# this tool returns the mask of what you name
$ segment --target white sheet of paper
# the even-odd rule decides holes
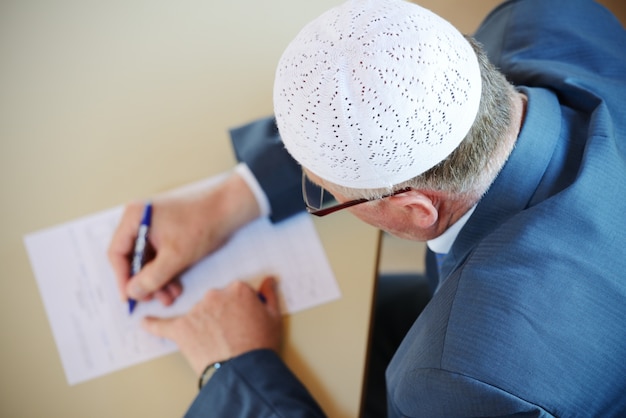
[[[173,352],[177,349],[172,342],[154,337],[142,330],[139,325],[140,318],[149,315],[164,317],[186,313],[210,288],[223,287],[235,279],[245,280],[256,286],[261,278],[270,274],[278,279],[282,313],[292,313],[340,298],[338,286],[311,220],[306,213],[273,225],[266,219],[260,219],[240,230],[222,249],[201,261],[182,276],[184,294],[170,307],[165,307],[156,301],[138,304],[134,314],[128,315],[128,304],[120,300],[113,273],[106,254],[111,237],[123,211],[123,207],[118,207],[27,235],[24,240],[58,349],[68,382],[72,385]],[[207,182],[200,182],[190,187],[203,187]]]

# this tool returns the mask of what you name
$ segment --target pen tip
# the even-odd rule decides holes
[[[129,299],[128,304],[129,310],[129,314],[132,314],[134,310],[136,305],[136,301],[131,299]]]

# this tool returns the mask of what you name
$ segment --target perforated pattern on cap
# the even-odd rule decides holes
[[[298,162],[319,176],[339,185],[356,188],[388,187],[419,175],[447,157],[467,134],[476,116],[480,99],[481,84],[479,67],[472,47],[454,27],[433,13],[414,4],[397,0],[352,0],[327,12],[306,26],[289,45],[279,61],[274,88],[274,108],[280,133],[286,148]]]

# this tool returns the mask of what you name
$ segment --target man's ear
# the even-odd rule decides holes
[[[438,210],[431,198],[420,191],[412,189],[406,192],[395,195],[388,198],[388,202],[397,208],[407,212],[412,219],[415,225],[421,228],[426,229],[431,227],[438,221]]]

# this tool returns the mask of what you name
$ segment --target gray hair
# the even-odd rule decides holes
[[[476,52],[480,68],[482,83],[482,89],[479,109],[475,120],[470,130],[459,146],[444,160],[424,173],[390,188],[368,189],[356,189],[333,185],[333,189],[348,198],[376,198],[400,189],[409,188],[442,192],[457,198],[476,201],[485,193],[503,166],[513,146],[506,139],[511,122],[511,113],[512,103],[516,90],[490,62],[481,45],[471,37],[466,37]]]

